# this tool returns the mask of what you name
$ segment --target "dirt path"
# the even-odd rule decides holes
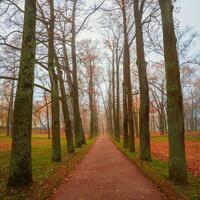
[[[153,183],[146,178],[134,165],[131,161],[130,161],[119,151],[116,148],[107,136],[101,136],[94,145],[74,171],[70,174],[56,192],[52,195],[51,200],[138,200],[142,199],[149,200],[159,200],[164,199],[160,191],[155,187]]]

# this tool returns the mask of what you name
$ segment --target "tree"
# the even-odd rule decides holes
[[[60,134],[60,121],[59,102],[59,94],[58,81],[57,76],[55,72],[54,60],[55,56],[54,41],[54,0],[50,0],[49,2],[50,10],[50,17],[48,35],[48,66],[49,74],[51,85],[51,103],[52,123],[52,161],[57,162],[61,161],[61,153]]]
[[[134,152],[135,151],[134,132],[133,115],[133,111],[132,102],[133,104],[132,97],[131,77],[130,68],[130,54],[128,38],[127,22],[126,11],[126,2],[127,1],[123,0],[121,2],[121,9],[123,18],[124,42],[124,46],[123,65],[123,74],[124,78],[123,83],[123,104],[124,112],[123,110],[124,118],[124,132],[125,136],[129,135],[129,148],[130,152]],[[124,145],[127,146],[127,143]]]
[[[149,92],[147,76],[146,67],[147,64],[145,60],[144,45],[143,36],[142,23],[142,19],[143,11],[145,0],[142,0],[139,8],[139,0],[134,0],[134,15],[135,19],[136,39],[137,58],[137,62],[140,87],[140,102],[139,119],[139,123],[140,143],[140,159],[150,161],[151,159],[150,142],[149,121]]]
[[[157,111],[158,117],[158,129],[161,135],[167,133],[166,116],[166,84],[164,70],[164,65],[162,64],[156,64],[151,66],[152,72],[152,73],[149,77],[149,83],[150,87],[149,87],[151,94],[152,98],[150,102],[151,106],[154,111]]]
[[[11,156],[10,169],[8,181],[7,185],[10,187],[26,186],[32,183],[32,174],[31,151],[31,142],[32,120],[32,106],[33,102],[34,76],[35,51],[36,43],[35,38],[36,16],[36,0],[26,0],[25,3],[24,24],[23,29],[23,34],[21,54],[20,63],[19,78],[18,82],[15,102],[14,107],[13,130]]]
[[[49,106],[47,100],[47,95],[45,91],[44,92],[44,100],[46,108],[46,119],[47,123],[46,121],[47,125],[47,129],[48,139],[51,139],[51,134],[49,122]]]
[[[57,65],[58,77],[60,86],[61,96],[62,107],[63,111],[64,119],[65,128],[65,132],[67,143],[67,152],[69,153],[74,152],[73,135],[72,125],[71,121],[70,116],[68,105],[67,96],[65,89],[62,73],[61,68],[59,63],[58,58],[59,57],[55,56],[55,64]]]
[[[11,85],[11,89],[9,101],[8,110],[7,125],[6,135],[9,136],[10,134],[10,126],[11,128],[11,129],[12,130],[13,118],[13,108],[14,96],[14,92],[15,84],[14,80],[12,80]],[[11,131],[11,135],[12,137],[12,131]]]
[[[76,47],[76,31],[75,27],[76,13],[77,0],[74,0],[73,6],[72,17],[72,29],[71,27],[72,35],[71,46],[72,64],[73,68],[72,72],[73,80],[73,88],[72,92],[73,98],[73,109],[74,117],[73,115],[74,125],[75,142],[75,146],[77,147],[81,147],[83,142],[84,133],[83,133],[81,128],[82,124],[80,123],[82,123],[80,115],[79,101],[79,97],[78,84],[77,72]]]
[[[166,78],[167,92],[167,113],[168,123],[169,145],[169,178],[174,181],[180,184],[187,184],[186,161],[185,155],[184,132],[184,123],[183,110],[182,93],[181,89],[180,80],[179,64],[176,45],[176,39],[174,27],[173,16],[173,5],[171,0],[159,0],[159,4],[161,9],[162,22],[163,30],[164,52],[165,62]]]
[[[84,40],[80,42],[80,47],[81,51],[80,54],[83,66],[85,73],[82,70],[82,76],[83,74],[88,86],[86,90],[88,94],[89,103],[90,117],[90,138],[94,138],[98,134],[98,130],[97,109],[96,104],[97,106],[96,99],[96,86],[97,78],[98,78],[96,62],[98,58],[98,55],[96,51],[96,45],[92,45],[92,44],[91,40]]]

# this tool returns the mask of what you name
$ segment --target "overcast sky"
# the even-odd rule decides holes
[[[194,30],[199,32],[200,34],[200,0],[178,0],[178,5],[180,5],[181,9],[180,16],[180,20],[182,25],[188,25],[194,28]]]

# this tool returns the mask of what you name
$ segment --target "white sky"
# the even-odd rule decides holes
[[[199,33],[200,35],[200,0],[176,0],[176,6],[180,7],[180,12],[177,17],[180,21],[182,29],[183,28],[186,26],[192,27],[194,32],[195,31]],[[98,38],[98,36],[96,35],[98,31],[97,30],[94,32],[89,32],[89,37],[93,38]],[[81,34],[81,37],[86,38],[88,38],[88,34],[87,30],[85,33],[84,30]],[[95,22],[95,17],[92,17],[90,23],[92,22],[93,25],[98,27],[98,26]],[[196,44],[194,48],[200,50],[200,44]],[[89,4],[93,4],[91,0],[88,0]],[[108,0],[107,0],[108,2],[110,1]]]
[[[199,32],[200,33],[200,0],[178,0],[177,5],[181,7],[180,18],[181,23],[183,26],[188,25],[194,28],[194,30]]]

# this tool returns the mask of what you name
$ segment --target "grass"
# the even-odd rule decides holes
[[[151,139],[152,142],[164,142],[168,141],[168,136],[167,135],[164,135],[160,136],[152,136]],[[200,136],[192,136],[186,135],[185,137],[186,141],[195,142],[200,142]]]
[[[46,199],[59,184],[63,181],[65,177],[69,172],[81,159],[90,147],[91,147],[95,140],[88,140],[86,145],[81,148],[77,148],[73,154],[66,153],[66,145],[65,138],[61,137],[62,153],[62,162],[56,163],[51,162],[51,140],[47,139],[46,136],[34,135],[32,139],[32,163],[33,179],[34,181],[32,186],[28,188],[23,188],[19,190],[6,190],[6,184],[8,177],[9,169],[10,151],[10,147],[6,147],[7,149],[0,152],[0,199],[7,200],[11,200],[35,199],[39,200]],[[7,137],[0,136],[0,145],[7,144],[11,144],[11,138]]]
[[[169,200],[200,200],[200,179],[199,177],[195,177],[190,174],[188,174],[188,185],[186,186],[180,186],[176,185],[170,181],[168,179],[168,165],[166,161],[159,160],[157,159],[153,156],[152,162],[141,161],[139,158],[138,147],[136,153],[132,153],[123,147],[122,142],[118,143],[117,142],[113,140],[114,143],[120,151],[126,155],[149,179],[155,183],[166,196]],[[153,137],[152,140],[161,142],[167,140],[167,136],[159,136],[157,137]],[[188,136],[187,141],[193,141],[193,137],[189,137]]]

